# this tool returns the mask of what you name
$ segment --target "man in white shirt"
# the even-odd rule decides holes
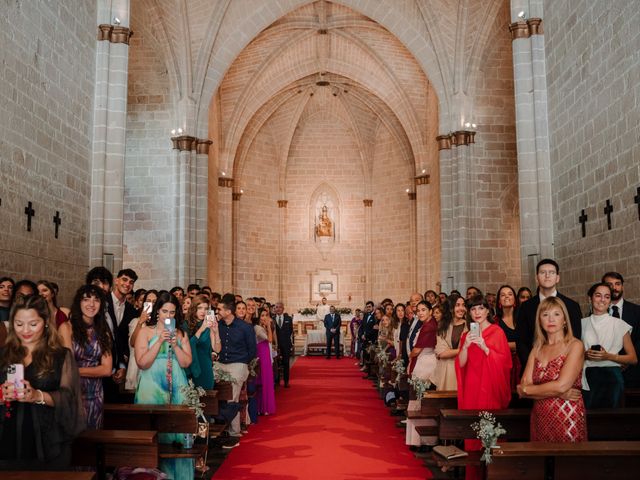
[[[327,298],[322,296],[321,303],[316,306],[317,311],[316,312],[316,319],[318,320],[318,324],[316,328],[320,329],[324,327],[324,320],[326,316],[330,311],[330,307],[327,303]]]

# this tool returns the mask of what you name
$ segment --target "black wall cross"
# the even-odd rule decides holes
[[[585,237],[586,235],[586,223],[588,219],[588,217],[585,213],[585,210],[583,209],[582,208],[581,215],[579,218],[579,222],[581,223],[582,231],[582,237]]]
[[[613,211],[613,207],[611,204],[609,199],[607,199],[605,209],[604,207],[604,212],[607,217],[607,222],[608,230],[611,230],[612,226],[611,221],[611,214]]]
[[[637,194],[634,198],[634,202],[637,204],[638,210],[638,217],[640,221],[640,187],[638,187],[637,190]]]
[[[53,218],[53,222],[55,225],[55,238],[58,239],[59,232],[59,228],[62,222],[60,216],[59,211],[56,211],[56,213],[54,217]]]
[[[24,212],[27,216],[27,231],[31,232],[31,222],[32,218],[35,214],[31,200],[30,202],[29,200],[27,208],[26,206]]]

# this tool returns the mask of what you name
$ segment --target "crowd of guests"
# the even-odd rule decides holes
[[[70,466],[72,441],[82,430],[103,428],[104,403],[185,404],[188,381],[207,390],[214,389],[217,375],[231,381],[233,399],[222,408],[229,422],[228,434],[222,448],[234,448],[251,423],[257,423],[259,415],[271,415],[276,412],[275,389],[283,372],[284,386],[289,387],[289,362],[294,344],[292,318],[286,314],[282,303],[270,304],[263,298],[253,297],[244,301],[240,295],[215,293],[207,286],[189,285],[186,290],[178,286],[169,290],[133,290],[138,276],[132,269],[122,269],[115,278],[104,266],[89,270],[69,309],[57,305],[58,286],[51,282],[15,281],[8,277],[0,278],[0,443],[0,469],[60,469]],[[190,459],[160,460],[160,469],[171,478],[187,479],[194,477],[194,462]],[[182,442],[185,438],[176,434],[160,434],[160,443]]]
[[[625,388],[640,387],[640,370],[637,366],[637,351],[640,346],[640,307],[624,298],[624,278],[619,272],[608,272],[586,292],[589,306],[589,315],[583,315],[577,302],[559,293],[560,267],[553,259],[543,259],[536,267],[537,291],[534,295],[526,286],[517,290],[508,285],[501,286],[495,294],[483,294],[477,287],[469,287],[464,297],[460,292],[412,294],[409,301],[395,304],[387,298],[378,306],[368,301],[363,312],[357,311],[349,326],[352,337],[352,350],[359,359],[363,370],[372,353],[371,345],[386,351],[392,363],[402,360],[408,375],[428,383],[430,389],[456,391],[460,409],[505,409],[511,405],[532,403],[531,436],[532,441],[574,442],[587,440],[585,409],[620,407]],[[408,419],[406,443],[416,449],[438,439],[421,438],[414,429],[421,421]],[[481,448],[478,440],[468,440],[465,446],[469,450]],[[409,408],[419,408],[419,402],[409,401]],[[479,474],[469,467],[469,477]]]

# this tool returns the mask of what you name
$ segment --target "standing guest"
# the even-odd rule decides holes
[[[111,322],[110,329],[113,335],[116,346],[117,355],[112,362],[115,372],[110,379],[105,381],[105,401],[109,403],[120,403],[125,400],[120,391],[120,385],[126,382],[126,369],[130,357],[129,336],[129,325],[132,320],[139,316],[134,307],[126,301],[126,297],[133,289],[138,277],[135,271],[131,269],[124,269],[119,271],[114,281],[113,289],[107,299],[107,309]]]
[[[36,284],[30,280],[24,279],[16,283],[13,290],[14,294],[14,301],[21,297],[25,298],[34,295],[38,294],[38,292]]]
[[[440,299],[434,290],[427,290],[424,297],[426,301],[430,304],[432,308],[438,303]]]
[[[495,315],[497,303],[497,298],[496,294],[491,293],[487,293],[486,296],[487,302],[490,307],[490,309]]]
[[[213,365],[212,356],[217,354],[221,349],[217,320],[214,315],[209,315],[210,305],[209,300],[203,295],[198,295],[192,299],[192,303],[188,313],[185,319],[186,326],[185,330],[188,334],[190,338],[192,357],[192,362],[189,368],[189,371],[195,385],[199,386],[207,390],[211,390],[214,386]]]
[[[496,317],[498,324],[505,334],[512,354],[511,384],[512,392],[516,391],[517,386],[520,382],[522,366],[518,357],[516,348],[518,335],[516,329],[514,312],[517,307],[517,298],[515,290],[510,285],[502,285],[497,292],[498,302],[496,309]]]
[[[213,292],[210,297],[211,304],[213,309],[216,309],[218,305],[218,304],[221,300],[221,296],[220,293],[216,292]]]
[[[388,302],[383,305],[385,311],[382,313],[390,319],[392,318],[393,314],[394,305],[392,302]]]
[[[242,319],[244,321],[249,324],[253,325],[251,319],[247,319],[247,307],[244,301],[240,301],[236,302],[236,310],[235,314],[236,318]]]
[[[635,304],[623,298],[624,294],[624,278],[619,272],[608,272],[603,275],[602,282],[607,283],[612,289],[611,304],[609,311],[610,315],[617,318],[621,318],[632,327],[631,339],[637,355],[640,350],[640,305]],[[640,388],[640,368],[637,364],[634,366],[630,366],[623,371],[623,375],[625,388]]]
[[[141,372],[133,403],[160,405],[183,404],[185,399],[180,387],[187,385],[186,369],[191,365],[192,355],[189,340],[176,316],[179,311],[180,305],[176,297],[167,292],[159,294],[149,319],[136,338],[135,349],[135,357]],[[194,479],[194,463],[192,459],[160,459],[160,469],[172,479]],[[181,440],[182,434],[158,434],[159,443],[170,443]],[[174,321],[175,328],[167,328],[165,320]]]
[[[453,391],[457,390],[457,384],[455,366],[455,359],[459,352],[460,340],[463,333],[468,331],[466,319],[467,310],[463,297],[452,297],[451,301],[453,308],[443,308],[442,313],[442,319],[438,325],[437,340],[435,351],[437,360],[436,369],[433,377],[433,381],[439,391]]]
[[[358,358],[359,346],[358,331],[362,322],[362,311],[358,307],[355,311],[355,314],[352,318],[349,324],[349,331],[351,336],[350,351],[350,356]]]
[[[259,361],[259,375],[257,379],[258,390],[257,397],[257,409],[259,415],[273,415],[276,411],[274,381],[273,374],[271,349],[270,346],[273,340],[273,336],[271,328],[271,318],[267,309],[260,309],[258,313],[259,317],[254,319],[254,329],[256,334],[257,344],[257,357]]]
[[[326,316],[330,311],[330,307],[327,303],[326,297],[322,297],[321,301],[322,302],[316,305],[316,318],[321,326],[324,326],[324,320]]]
[[[445,293],[447,292],[441,292],[438,294],[440,301],[440,303],[443,304],[448,302],[448,295]]]
[[[59,328],[61,324],[68,320],[69,310],[67,309],[59,308],[57,304],[57,296],[56,289],[51,282],[41,280],[37,282],[38,294],[46,300],[49,307],[52,318],[54,318],[56,325]]]
[[[187,288],[187,297],[192,298],[199,294],[200,290],[200,286],[197,284],[189,284]]]
[[[482,295],[482,293],[477,287],[473,286],[469,286],[466,291],[466,300],[468,301],[472,298],[479,295]]]
[[[253,324],[254,320],[259,319],[256,302],[254,299],[250,297],[245,303],[246,303],[246,308],[247,312],[246,316],[248,320],[250,320]]]
[[[331,304],[329,313],[324,318],[324,325],[326,332],[326,358],[330,360],[331,356],[332,343],[335,350],[336,358],[341,359],[340,346],[340,335],[341,317],[339,313],[337,313],[335,307]]]
[[[516,387],[520,397],[535,399],[530,421],[531,441],[556,442],[579,442],[587,440],[585,407],[581,391],[581,378],[584,359],[584,350],[582,342],[573,337],[568,313],[562,301],[554,296],[541,301],[537,314],[535,342],[524,372],[522,382]]]
[[[601,282],[593,285],[588,291],[592,312],[590,316],[582,319],[583,338],[586,360],[584,365],[582,382],[584,391],[585,404],[587,409],[596,408],[619,408],[624,392],[624,382],[621,370],[622,365],[637,365],[637,355],[631,339],[632,327],[621,319],[612,316],[608,313],[610,305],[612,288],[607,284]]]
[[[103,424],[103,416],[104,396],[102,379],[111,375],[112,368],[111,345],[112,341],[109,329],[105,319],[104,296],[99,287],[92,285],[84,285],[78,289],[71,307],[70,321],[60,325],[59,332],[63,345],[73,352],[76,363],[79,368],[83,404],[86,416],[88,429],[97,430],[101,429]]]
[[[380,322],[380,329],[378,337],[378,345],[379,349],[387,352],[390,360],[394,360],[396,356],[396,352],[394,344],[394,330],[392,321],[390,317],[385,314],[382,318]]]
[[[469,321],[478,324],[477,330],[471,326],[469,332],[463,333],[460,342],[462,346],[459,354],[455,361],[458,390],[458,409],[507,409],[511,398],[510,382],[511,354],[505,334],[499,326],[490,323],[489,319],[490,311],[488,303],[483,296],[477,295],[467,302],[469,313]],[[482,478],[481,468],[468,466],[466,470],[466,479]],[[480,450],[481,445],[479,440],[465,440],[465,451]]]
[[[399,303],[394,306],[392,321],[394,328],[394,346],[396,353],[396,358],[402,358],[403,348],[406,348],[406,339],[408,335],[408,330],[409,326],[405,314],[405,307],[403,303]]]
[[[178,286],[174,286],[169,292],[170,293],[176,297],[181,304],[182,304],[183,301],[185,297],[184,289],[182,287]]]
[[[2,277],[0,280],[0,322],[8,322],[12,301],[13,295],[13,291],[15,283],[13,279],[9,277]]]
[[[532,293],[530,289],[527,287],[522,286],[518,291],[517,294],[517,305],[521,305],[532,297]]]
[[[139,311],[139,316],[133,319],[129,324],[129,348],[135,348],[135,343],[139,332],[149,319],[159,293],[155,289],[151,289],[145,292]],[[135,355],[130,355],[126,372],[125,389],[135,391],[139,380],[139,369],[135,359]]]
[[[236,380],[232,385],[232,401],[238,403],[242,386],[248,377],[248,364],[256,355],[256,338],[254,329],[242,320],[235,316],[235,303],[233,298],[226,295],[218,306],[218,313],[222,321],[219,324],[219,331],[221,342],[221,348],[216,365],[231,375]],[[239,411],[232,421],[229,427],[230,440],[222,448],[232,448],[239,445],[238,437],[240,436],[240,414]]]
[[[134,301],[133,305],[136,310],[139,311],[143,306],[144,298],[146,293],[146,289],[137,289],[134,294]]]
[[[279,357],[282,366],[284,385],[285,388],[289,388],[290,368],[290,361],[295,343],[294,338],[293,320],[290,315],[284,312],[284,306],[282,302],[275,303],[275,323]],[[280,385],[279,368],[275,381],[276,385]]]
[[[377,330],[375,329],[376,321],[373,311],[374,309],[374,302],[370,300],[365,303],[365,311],[364,318],[359,331],[358,334],[362,343],[361,352],[362,350],[362,359],[361,359],[363,366],[361,369],[362,371],[366,370],[365,364],[368,359],[367,347],[377,339]]]
[[[551,259],[543,259],[536,265],[536,280],[538,284],[538,290],[537,294],[520,306],[515,313],[517,336],[516,348],[521,365],[526,365],[533,343],[537,308],[542,300],[550,296],[556,296],[563,301],[569,313],[573,334],[576,338],[581,339],[581,325],[582,313],[578,303],[557,292],[557,286],[560,281],[560,273],[558,263]]]
[[[0,388],[3,398],[0,409],[0,470],[54,470],[68,468],[71,460],[71,446],[74,439],[85,427],[85,421],[78,370],[71,352],[62,345],[45,300],[37,295],[17,300],[11,313],[6,345],[0,351]],[[6,382],[7,368],[13,364],[22,364],[24,368],[24,379],[22,388],[15,389],[14,383]]]
[[[407,323],[409,323],[409,327],[404,349],[406,356],[403,356],[404,365],[406,370],[408,371],[410,363],[409,354],[412,350],[419,331],[422,325],[417,316],[414,312],[414,307],[410,304],[405,307],[405,314],[407,318]]]
[[[185,317],[186,317],[192,304],[192,298],[190,297],[185,297],[182,302],[181,306],[181,310],[184,318]]]

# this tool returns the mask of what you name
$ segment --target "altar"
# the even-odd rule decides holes
[[[320,354],[326,354],[326,331],[322,321],[316,319],[315,315],[307,315],[295,314],[293,320],[294,326],[297,330],[297,335],[306,335],[303,350],[303,355]],[[341,328],[340,343],[343,354],[345,353],[344,346],[346,330],[345,325],[345,320]]]

